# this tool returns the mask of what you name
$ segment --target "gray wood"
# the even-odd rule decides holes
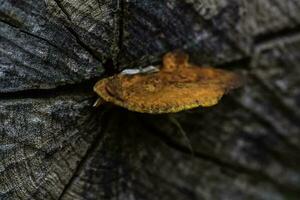
[[[147,200],[160,199],[246,199],[271,200],[297,199],[300,195],[300,100],[299,78],[300,48],[300,3],[296,0],[257,0],[251,1],[241,0],[140,0],[115,1],[97,0],[0,0],[0,186],[0,199],[143,199]],[[184,49],[190,53],[192,61],[199,64],[208,64],[239,71],[247,77],[246,86],[223,98],[219,105],[209,108],[201,108],[170,115],[150,115],[134,113],[111,105],[104,105],[98,109],[91,108],[95,97],[92,91],[94,79],[104,75],[105,70],[114,67],[136,67],[159,63],[162,54],[177,48]],[[192,154],[176,123],[172,119],[178,121],[193,147]]]
[[[1,160],[0,165],[0,199],[58,199],[65,187],[88,150],[92,145],[94,140],[100,137],[100,131],[101,127],[98,123],[97,113],[93,113],[91,107],[92,102],[89,96],[82,94],[76,95],[59,95],[58,97],[38,98],[34,99],[30,98],[1,100],[0,105],[1,112],[0,117],[1,142],[0,149]]]
[[[0,19],[1,27],[0,35],[1,39],[0,54],[1,61],[0,88],[0,92],[7,92],[27,89],[42,88],[51,88],[61,85],[79,82],[89,78],[98,77],[102,74],[103,70],[102,65],[109,57],[114,49],[115,37],[113,37],[116,31],[114,21],[115,14],[113,14],[114,4],[109,1],[97,5],[97,1],[76,1],[64,4],[64,2],[51,0],[47,1],[27,0],[1,0],[0,5],[1,18]]]
[[[263,1],[257,0],[251,1],[241,0],[224,0],[220,1],[212,0],[203,0],[199,1],[195,0],[175,1],[170,0],[162,2],[158,0],[148,1],[131,1],[124,5],[124,28],[122,48],[123,48],[123,56],[119,59],[129,66],[135,66],[137,62],[146,65],[149,61],[155,61],[159,60],[162,53],[171,49],[178,48],[185,48],[192,55],[193,59],[199,63],[208,64],[224,64],[222,63],[242,59],[252,55],[254,46],[266,37],[267,38],[273,37],[273,33],[289,32],[294,31],[299,23],[299,2],[295,0],[284,1],[276,0],[269,0]]]

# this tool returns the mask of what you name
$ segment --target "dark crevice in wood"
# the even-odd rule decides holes
[[[254,46],[256,46],[260,45],[264,43],[267,43],[271,41],[278,41],[282,38],[287,37],[292,37],[292,36],[300,34],[300,25],[295,25],[294,27],[281,29],[282,30],[270,32],[259,34],[254,37]]]
[[[213,20],[209,20],[202,18],[209,27],[212,32],[213,33],[218,36],[223,36],[220,38],[224,39],[227,44],[231,46],[231,47],[242,55],[245,56],[248,54],[243,47],[242,48],[234,38],[230,38],[228,34],[228,31],[224,31],[224,29],[218,27],[220,26]],[[232,12],[236,11],[237,13],[239,5],[237,3],[231,2],[231,5],[229,11],[226,7],[220,10],[218,15],[220,15],[217,17],[222,17],[223,14],[228,12]],[[237,20],[239,19],[231,19],[234,20],[237,24]]]
[[[58,50],[64,54],[64,55],[68,55],[69,53],[67,51],[48,40],[42,37],[31,33],[23,29],[19,26],[15,26],[15,24],[13,23],[9,23],[11,22],[6,20],[0,19],[0,22],[2,22],[14,28],[19,29],[17,30],[24,34],[38,39],[39,40],[46,42],[48,45]],[[30,53],[23,48],[19,46],[11,40],[8,41],[12,42],[15,45],[22,49],[28,53]],[[21,64],[24,66],[25,66],[24,63],[21,63],[19,62]],[[14,60],[14,62],[18,62],[17,60]],[[25,67],[29,68],[28,66]],[[42,76],[42,74],[39,75]],[[32,55],[35,56],[37,55]]]
[[[61,4],[60,0],[54,0],[57,5],[67,18],[70,22],[71,20],[71,18],[69,14],[62,4]]]
[[[223,64],[216,65],[217,68],[232,69],[250,69],[251,57],[246,56],[248,57],[244,57],[240,59],[234,60],[227,62],[221,63]]]
[[[86,164],[93,155],[97,150],[101,144],[101,141],[103,141],[105,131],[107,128],[108,127],[107,122],[99,123],[104,125],[104,126],[97,134],[93,140],[93,141],[83,157],[78,164],[76,168],[73,173],[72,177],[70,178],[68,182],[65,186],[63,190],[58,199],[59,200],[63,199],[65,195],[68,191],[73,185],[73,184],[77,177],[78,178],[81,172],[85,169],[86,165]],[[104,120],[106,120],[105,116],[100,117]],[[102,115],[106,114],[104,113],[106,112],[102,112]]]
[[[0,12],[0,22],[4,23],[12,27],[16,28],[20,28],[22,25],[22,23],[18,21],[19,20],[13,18],[9,16],[4,13]]]
[[[43,41],[50,45],[51,46],[52,46],[57,49],[58,49],[63,52],[65,51],[59,47],[48,40],[44,38],[37,35],[31,33],[27,31],[20,29],[18,30],[23,33],[31,36],[38,39]]]
[[[97,0],[97,2],[99,10],[101,10],[101,4],[100,0]]]
[[[70,34],[74,36],[78,44],[89,53],[97,60],[101,62],[103,61],[103,58],[100,53],[95,50],[88,45],[84,43],[81,39],[79,34],[72,28],[67,25],[63,24],[64,27],[68,30]],[[55,1],[57,5],[60,9],[65,15],[71,24],[71,18],[70,16],[64,8],[62,4],[61,5],[60,0],[55,0]]]
[[[109,58],[111,59],[107,59],[103,64],[104,72],[104,77],[112,76],[113,75],[119,72],[118,71],[118,70],[115,64],[114,63],[113,59]]]
[[[114,63],[118,71],[119,69],[120,71],[120,61],[119,63],[121,53],[123,49],[124,35],[124,14],[125,10],[124,4],[124,0],[117,0],[117,6],[115,16],[116,14],[115,19],[117,23],[115,25],[116,30],[117,34],[115,41],[116,49],[117,47],[116,52],[112,52],[113,60]]]
[[[65,25],[64,26],[71,34],[72,35],[74,36],[78,44],[89,53],[93,56],[93,58],[101,62],[103,61],[103,58],[101,54],[92,48],[88,45],[83,42],[80,37],[78,33],[70,27],[69,27]]]
[[[84,81],[83,81],[79,83],[73,84],[64,85],[53,88],[45,89],[33,89],[21,91],[12,92],[4,93],[0,93],[0,100],[11,99],[18,99],[35,98],[39,98],[44,99],[52,97],[56,97],[62,95],[83,94],[88,95],[93,94],[93,87],[96,82],[96,81],[101,78],[99,77],[88,80]]]

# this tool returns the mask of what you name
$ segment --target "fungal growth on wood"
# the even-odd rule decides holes
[[[98,81],[94,86],[94,90],[100,97],[94,105],[97,106],[104,102],[109,102],[125,108],[132,111],[157,114],[160,113],[169,113],[182,111],[200,106],[207,107],[217,104],[223,95],[229,91],[242,85],[241,77],[236,73],[220,69],[209,67],[201,67],[188,63],[188,55],[182,52],[175,51],[166,54],[163,58],[163,64],[159,70],[155,70],[152,66],[150,70],[142,70],[142,72],[126,73],[124,72]]]

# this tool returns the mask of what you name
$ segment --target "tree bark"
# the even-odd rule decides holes
[[[252,1],[240,0],[168,0],[164,1],[154,0],[86,0],[0,0],[0,199],[143,199],[147,200],[166,199],[253,199],[264,200],[299,199],[300,193],[300,93],[299,87],[300,39],[300,3],[296,0],[256,0]],[[96,80],[105,76],[112,68],[140,67],[159,63],[163,54],[174,49],[183,49],[191,55],[191,62],[239,71],[248,78],[243,88],[223,98],[219,105],[209,108],[199,108],[170,115],[151,115],[135,113],[110,105],[104,105],[98,109],[91,107],[96,97],[91,88]],[[192,145],[192,154],[180,132],[180,128],[184,130]],[[179,121],[180,127],[169,118]]]

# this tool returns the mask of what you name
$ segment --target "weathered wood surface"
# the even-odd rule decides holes
[[[299,86],[300,42],[300,3],[296,0],[241,1],[237,0],[171,0],[164,1],[152,0],[109,1],[101,0],[0,0],[0,179],[0,199],[262,199],[266,200],[297,199],[300,195],[300,92]],[[111,63],[124,67],[130,66],[137,67],[159,62],[161,54],[176,48],[185,48],[192,56],[192,61],[201,64],[212,64],[241,71],[248,77],[246,87],[224,98],[219,105],[208,109],[198,109],[171,115],[178,120],[191,141],[194,151],[193,156],[173,123],[164,115],[144,115],[109,106],[94,110],[91,106],[95,98],[91,90],[93,79],[103,75],[104,68],[112,67]]]
[[[108,1],[98,5],[96,0],[84,2],[83,1],[65,2],[49,0],[50,1],[41,1],[33,0],[27,1],[17,0],[1,0],[1,58],[0,91],[7,92],[19,90],[39,88],[51,88],[64,84],[77,82],[97,76],[100,76],[103,71],[101,66],[110,55],[113,49],[115,28],[114,30],[114,14],[112,14],[113,5]]]

